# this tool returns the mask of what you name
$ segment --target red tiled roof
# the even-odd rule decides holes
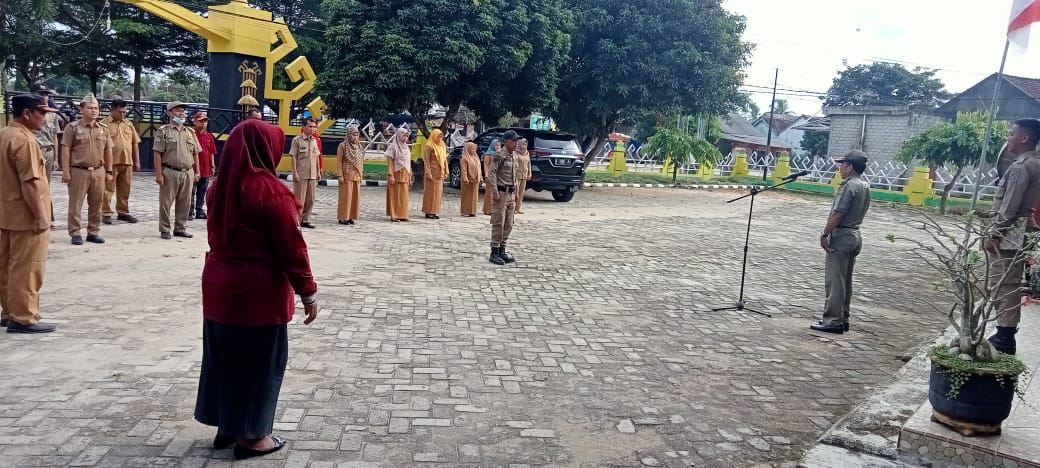
[[[1005,80],[1026,94],[1035,99],[1040,100],[1040,79],[1032,78],[1019,77],[1004,75]]]

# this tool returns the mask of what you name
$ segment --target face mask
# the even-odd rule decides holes
[[[186,122],[186,118],[179,117],[175,117],[172,119],[174,123],[179,124],[183,124]]]

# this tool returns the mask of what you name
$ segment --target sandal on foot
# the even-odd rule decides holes
[[[257,450],[248,448],[238,445],[235,446],[233,454],[235,459],[240,460],[263,456],[279,451],[285,446],[286,441],[278,436],[271,436],[276,445],[272,448],[267,450]]]

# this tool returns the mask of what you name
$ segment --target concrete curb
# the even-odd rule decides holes
[[[753,186],[747,185],[706,184],[701,185],[663,184],[645,184],[623,183],[585,183],[583,187],[590,188],[673,188],[697,190],[698,189],[725,189],[748,190]]]

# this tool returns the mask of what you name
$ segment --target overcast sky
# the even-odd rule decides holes
[[[779,67],[779,87],[817,92],[826,91],[839,70],[844,69],[843,60],[853,65],[882,61],[900,62],[909,69],[919,66],[939,70],[937,75],[946,85],[948,92],[959,93],[999,69],[1012,0],[874,0],[867,2],[844,0],[723,0],[725,8],[748,19],[744,40],[755,44],[750,66],[747,70],[746,89],[763,112],[768,111],[775,68]],[[1005,74],[1040,78],[1040,27],[1033,27],[1030,49],[1021,54],[1009,53]],[[777,98],[787,99],[792,112],[822,116],[818,98],[778,90]]]

